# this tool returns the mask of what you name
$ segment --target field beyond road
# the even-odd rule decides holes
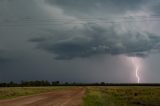
[[[160,87],[148,86],[99,86],[79,87],[68,87],[62,86],[64,87],[22,87],[0,88],[0,106],[160,106]]]
[[[88,87],[86,91],[86,94],[84,99],[85,103],[85,106],[160,106],[160,87],[146,86],[115,86],[111,87],[107,86],[109,87]]]

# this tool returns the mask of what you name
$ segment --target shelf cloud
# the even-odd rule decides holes
[[[71,59],[79,57],[89,57],[94,55],[105,54],[115,55],[119,55],[138,56],[142,57],[144,56],[153,50],[159,49],[158,46],[160,46],[160,36],[154,34],[146,31],[134,31],[127,29],[127,31],[122,31],[121,28],[123,26],[116,26],[104,27],[97,25],[89,25],[85,26],[84,24],[83,30],[78,28],[73,31],[70,30],[64,34],[67,35],[71,34],[71,36],[65,39],[62,37],[62,39],[54,40],[54,36],[65,36],[60,31],[56,33],[53,33],[53,37],[49,39],[45,38],[34,38],[29,40],[38,44],[38,48],[41,49],[45,50],[56,55],[55,59]]]

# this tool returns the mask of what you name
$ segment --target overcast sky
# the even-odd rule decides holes
[[[55,81],[53,80],[76,82],[96,82],[129,83],[136,83],[139,77],[141,83],[160,83],[160,29],[160,0],[0,0],[0,81],[6,81],[37,80],[44,80]],[[138,76],[136,76],[136,69],[138,66]]]

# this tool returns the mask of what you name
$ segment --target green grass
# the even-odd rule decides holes
[[[58,90],[68,89],[72,87],[3,87],[1,88],[0,89],[0,99],[8,99],[17,97],[21,96],[25,96],[37,94],[49,92],[53,91]]]
[[[160,106],[160,87],[133,87],[129,86],[127,87],[87,87],[86,90],[86,94],[84,97],[84,106]],[[8,99],[17,97],[21,96],[25,96],[43,93],[54,91],[70,89],[74,87],[3,87],[5,88],[0,88],[0,99]]]
[[[84,105],[87,106],[160,106],[160,87],[88,87],[86,93],[85,97],[84,98]]]

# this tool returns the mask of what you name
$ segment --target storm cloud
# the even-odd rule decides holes
[[[153,50],[158,51],[159,48],[157,48],[160,44],[160,36],[158,36],[152,33],[146,32],[140,32],[128,30],[126,31],[122,31],[120,27],[122,26],[112,26],[108,27],[108,28],[96,25],[86,25],[88,26],[84,26],[83,30],[81,29],[74,29],[74,31],[69,31],[65,33],[65,35],[72,34],[72,37],[69,37],[65,39],[59,39],[55,41],[54,42],[54,37],[48,39],[44,37],[45,38],[36,38],[30,39],[30,41],[38,43],[38,48],[40,48],[49,52],[52,53],[56,54],[56,59],[72,59],[78,57],[89,57],[94,55],[105,54],[115,55],[119,55],[138,56],[143,56],[153,51]],[[57,33],[53,33],[53,36],[63,36],[64,33],[59,32]],[[118,29],[119,31],[116,30]]]
[[[4,49],[0,50],[0,65],[7,63],[9,63],[13,61],[14,60],[10,52],[6,50],[2,50]]]
[[[71,59],[79,57],[88,57],[96,55],[104,54],[115,55],[119,55],[138,56],[143,57],[147,56],[150,52],[154,51],[158,51],[158,47],[160,43],[160,36],[151,31],[151,32],[146,29],[144,30],[140,28],[144,27],[145,28],[146,26],[142,24],[132,23],[132,24],[125,22],[125,21],[119,24],[112,24],[118,20],[124,20],[123,16],[133,15],[133,19],[138,18],[133,14],[140,14],[140,16],[144,14],[149,16],[151,12],[145,13],[150,10],[151,11],[154,7],[157,11],[155,4],[149,0],[127,0],[129,1],[123,0],[96,0],[92,0],[83,1],[85,0],[78,1],[72,0],[68,1],[60,0],[46,0],[45,2],[54,6],[58,8],[62,9],[63,13],[62,17],[66,22],[65,18],[69,16],[69,19],[76,19],[76,22],[81,22],[81,17],[86,17],[87,20],[83,20],[83,24],[82,22],[81,25],[76,24],[68,25],[69,28],[64,29],[65,24],[54,32],[54,31],[50,33],[51,38],[44,37],[36,38],[32,38],[29,40],[38,44],[37,48],[47,51],[56,55],[55,59]],[[94,19],[90,17],[108,17],[113,15],[114,17],[106,18],[110,20],[109,22],[105,24],[105,21],[99,20],[93,21]],[[111,18],[116,18],[112,20]],[[149,8],[152,7],[152,9]],[[155,13],[155,11],[152,12]],[[74,20],[69,20],[72,21]],[[89,21],[93,22],[88,22]]]
[[[16,81],[25,80],[52,80],[86,82],[97,82],[101,81],[112,82],[136,82],[136,79],[134,75],[134,68],[130,58],[137,56],[138,60],[143,60],[144,66],[148,63],[147,68],[141,67],[144,78],[142,82],[159,82],[159,65],[160,56],[159,52],[160,48],[160,33],[159,26],[160,28],[159,14],[160,0],[77,0],[4,0],[0,0],[0,80],[8,81],[12,80]],[[152,64],[156,62],[156,65]]]
[[[97,17],[97,14],[102,16],[103,15],[116,15],[123,14],[127,11],[131,11],[132,10],[137,11],[135,10],[143,9],[143,6],[141,5],[144,5],[150,1],[148,0],[86,0],[79,0],[81,1],[70,0],[69,2],[64,0],[46,0],[46,2],[53,5],[63,9],[65,14],[68,14],[74,16],[83,16],[81,15],[89,16],[96,15]]]

